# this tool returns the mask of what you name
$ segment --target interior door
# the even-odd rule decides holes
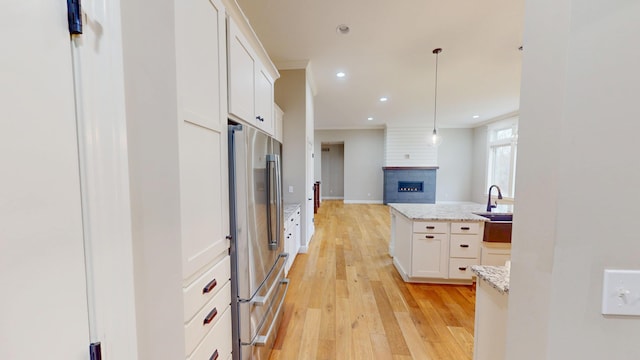
[[[83,241],[83,231],[70,39],[67,27],[66,1],[34,0],[5,2],[0,17],[0,43],[4,45],[0,60],[2,79],[0,83],[1,114],[0,127],[0,275],[0,359],[25,360],[39,359],[84,360],[88,358],[89,333]]]

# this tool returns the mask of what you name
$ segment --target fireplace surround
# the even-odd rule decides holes
[[[393,203],[435,203],[436,177],[436,172],[439,167],[383,167],[384,177],[384,187],[383,200],[384,204]]]

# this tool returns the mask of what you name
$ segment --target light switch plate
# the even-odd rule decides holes
[[[602,304],[602,314],[607,315],[615,315],[640,316],[640,270],[624,270],[604,269]]]
[[[293,186],[289,186],[288,189],[289,193],[293,193],[294,191],[294,190]]]

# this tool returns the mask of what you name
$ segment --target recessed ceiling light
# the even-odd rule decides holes
[[[337,26],[336,30],[338,34],[346,35],[350,32],[350,28],[348,25],[344,24],[341,24]]]
[[[367,119],[368,121],[372,121],[373,119],[373,117],[368,117]]]
[[[480,117],[479,115],[473,115],[473,119],[476,119]]]
[[[386,97],[382,97],[378,100],[381,102],[385,102],[389,99]]]
[[[343,72],[339,72],[335,75],[339,78],[342,78],[346,76],[347,75]]]

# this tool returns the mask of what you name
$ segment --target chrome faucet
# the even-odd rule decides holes
[[[492,189],[495,187],[497,189],[498,193],[498,199],[502,199],[503,197],[500,188],[496,185],[491,185],[488,191],[488,196],[486,212],[491,212],[491,209],[497,207],[497,202],[496,200],[496,204],[491,204],[491,195]]]

